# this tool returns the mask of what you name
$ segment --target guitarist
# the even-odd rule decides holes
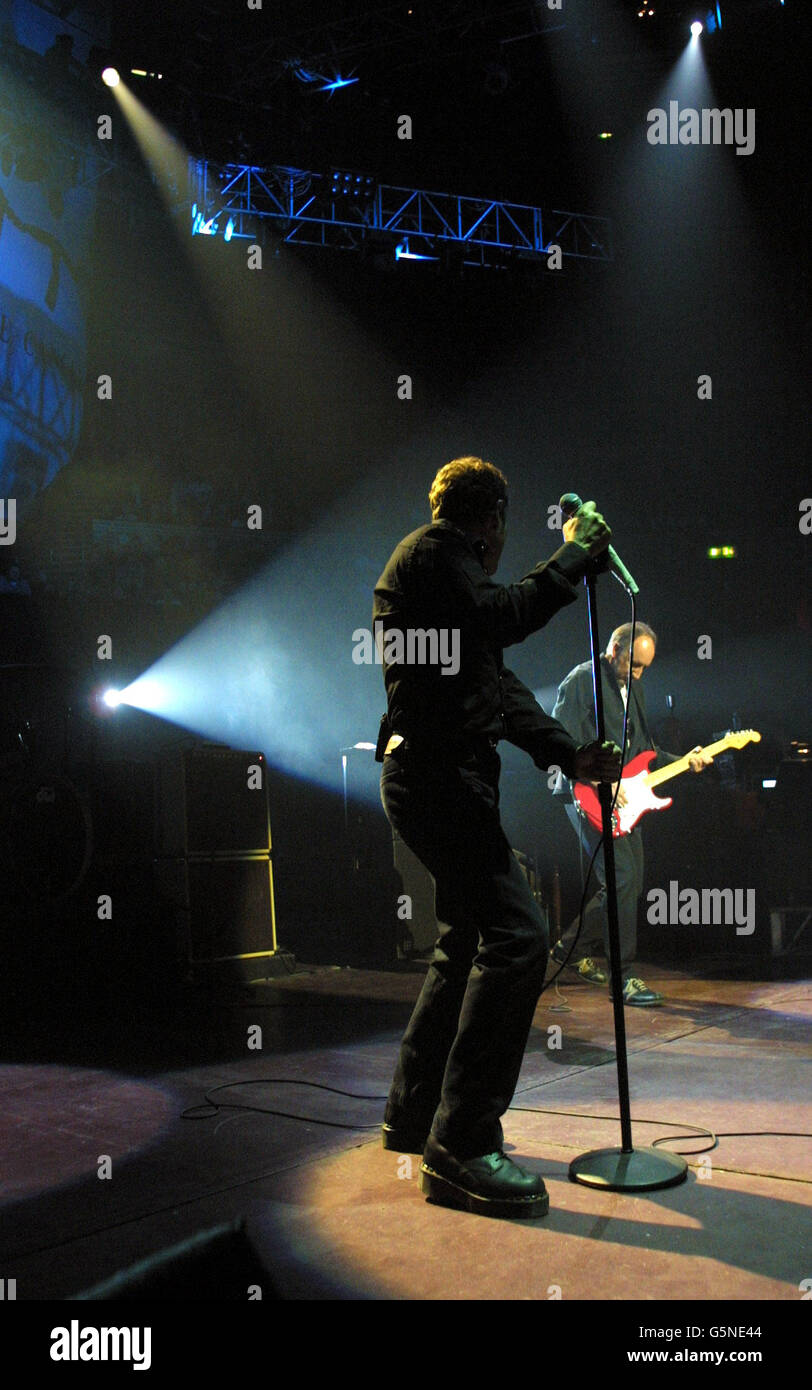
[[[622,746],[624,714],[628,703],[628,724],[625,764],[644,751],[655,748],[659,766],[676,761],[678,756],[657,748],[648,728],[641,678],[655,657],[657,636],[646,623],[635,624],[634,653],[630,653],[631,623],[623,624],[612,633],[605,654],[600,658],[605,719],[605,738]],[[643,889],[643,848],[639,826],[614,842],[624,1003],[644,1008],[663,1003],[663,995],[647,986],[635,971],[638,901]],[[579,744],[596,739],[591,662],[587,661],[573,669],[560,685],[553,715]],[[609,958],[604,858],[602,848],[596,856],[594,869],[600,887],[585,907],[583,926],[578,944],[579,958],[570,962],[581,978],[602,986],[608,979],[589,952],[603,949]],[[556,794],[568,796],[567,813],[589,863],[601,836],[589,824],[572,797],[572,784],[562,777]],[[553,959],[561,965],[566,961],[580,924],[576,918],[552,949]],[[696,748],[690,758],[691,771],[699,772],[713,760]],[[625,804],[622,786],[618,793],[617,806]]]

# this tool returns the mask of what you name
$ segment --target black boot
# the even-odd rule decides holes
[[[500,1150],[462,1161],[456,1158],[441,1144],[430,1135],[427,1140],[421,1172],[420,1187],[430,1201],[474,1213],[497,1217],[533,1218],[546,1215],[549,1209],[549,1199],[541,1176],[525,1172]]]
[[[382,1141],[382,1147],[387,1150],[403,1153],[423,1154],[428,1136],[428,1125],[424,1128],[392,1125],[384,1122],[381,1129]]]

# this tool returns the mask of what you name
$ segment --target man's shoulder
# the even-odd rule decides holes
[[[419,546],[423,541],[454,548],[467,548],[469,543],[464,532],[455,524],[443,519],[435,519],[417,528],[403,539],[400,544],[405,547]]]
[[[421,552],[432,552],[463,553],[470,550],[470,544],[463,531],[451,523],[441,520],[435,520],[423,525],[406,535],[395,548],[389,563],[401,561]]]
[[[592,677],[592,668],[591,661],[585,661],[573,668],[564,678],[561,683],[561,687],[567,686],[578,685],[587,680],[591,687]]]
[[[436,582],[439,566],[458,570],[465,567],[468,558],[473,559],[473,552],[466,536],[459,528],[445,521],[432,521],[417,528],[405,536],[394,548],[376,585],[376,591],[388,588],[401,589],[411,588],[415,584],[425,584],[431,576],[431,583]]]

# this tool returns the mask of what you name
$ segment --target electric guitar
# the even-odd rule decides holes
[[[660,811],[672,806],[672,798],[655,797],[652,788],[688,770],[691,753],[660,769],[651,772],[647,769],[657,755],[653,749],[640,753],[623,767],[620,786],[626,797],[624,806],[616,805],[612,814],[613,838],[619,838],[629,834],[644,814],[650,811]],[[576,782],[573,789],[575,800],[591,826],[600,833],[602,829],[601,807],[596,787],[587,782]],[[715,756],[730,747],[741,748],[747,743],[760,741],[761,734],[753,729],[727,733],[722,739],[700,750],[703,755]]]

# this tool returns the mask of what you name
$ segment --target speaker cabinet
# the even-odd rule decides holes
[[[411,918],[403,922],[402,942],[398,952],[406,956],[425,953],[433,948],[438,936],[438,927],[435,909],[435,894],[434,881],[426,868],[397,832],[393,830],[394,867],[401,881],[402,892],[411,899]]]
[[[180,952],[190,967],[227,964],[244,979],[262,976],[269,957],[277,951],[268,788],[268,771],[263,754],[203,743],[188,747],[163,761],[159,771],[158,858],[156,869],[164,897],[174,909]]]
[[[159,853],[171,857],[218,854],[253,855],[270,852],[271,842],[267,784],[268,770],[263,755],[258,752],[235,750],[211,744],[203,744],[185,749],[161,763],[158,827]]]
[[[190,966],[221,962],[245,963],[245,973],[263,974],[260,958],[273,953],[277,948],[272,869],[269,856],[206,859],[161,860],[156,867],[163,896],[175,912],[182,952]]]

